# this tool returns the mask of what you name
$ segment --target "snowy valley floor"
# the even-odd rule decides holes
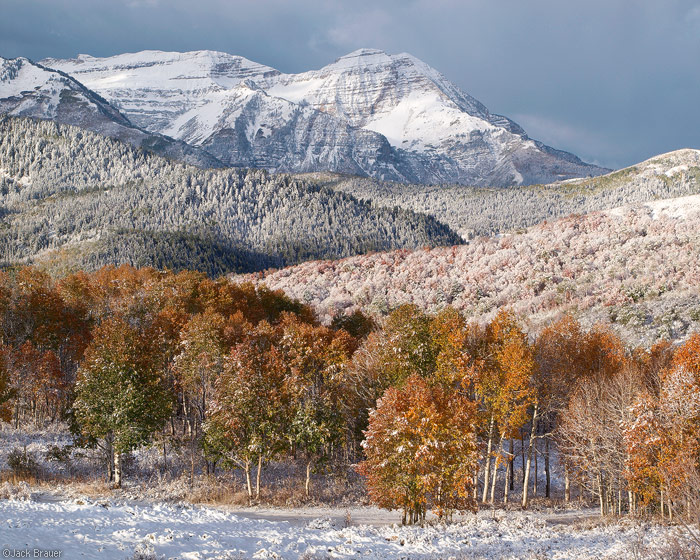
[[[34,549],[59,550],[63,559],[84,558],[118,559],[135,558],[229,559],[265,558],[288,559],[366,558],[371,559],[573,559],[611,559],[642,558],[641,549],[662,541],[668,530],[656,525],[627,523],[606,525],[583,521],[571,523],[577,518],[586,519],[592,512],[531,513],[488,511],[466,516],[456,523],[448,525],[433,525],[423,528],[380,524],[387,514],[371,508],[351,508],[351,526],[344,527],[345,510],[328,508],[318,511],[288,510],[283,513],[290,520],[279,520],[274,511],[260,510],[231,512],[221,508],[110,501],[106,499],[66,498],[44,493],[32,493],[24,487],[11,499],[0,500],[0,548],[4,551],[29,551],[32,558]],[[324,516],[314,519],[316,513]]]

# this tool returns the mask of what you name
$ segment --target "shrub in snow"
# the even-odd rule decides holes
[[[14,475],[21,477],[26,477],[30,476],[35,477],[39,475],[41,470],[39,465],[32,453],[28,453],[26,449],[22,450],[15,448],[8,454],[7,463]]]
[[[154,550],[152,545],[148,544],[139,544],[136,548],[132,556],[127,559],[130,560],[164,560],[165,557],[161,555],[157,555]]]
[[[31,500],[31,493],[28,484],[23,481],[16,485],[6,482],[0,487],[0,499],[17,500]]]
[[[53,444],[48,449],[44,454],[44,457],[47,461],[60,463],[66,465],[70,464],[71,459],[72,445],[65,446],[61,446]]]

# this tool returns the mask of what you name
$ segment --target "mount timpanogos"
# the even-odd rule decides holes
[[[508,118],[490,113],[484,105],[455,86],[437,71],[409,54],[390,55],[375,49],[360,49],[318,70],[289,75],[239,56],[209,51],[180,53],[147,51],[104,58],[81,55],[74,59],[45,59],[38,65],[26,59],[0,60],[0,110],[12,115],[45,118],[90,129],[111,136],[120,136],[135,145],[200,166],[236,166],[261,168],[276,172],[306,172],[329,171],[408,183],[447,183],[483,186],[504,186],[546,183],[578,177],[596,176],[608,171],[529,138],[523,129]]]

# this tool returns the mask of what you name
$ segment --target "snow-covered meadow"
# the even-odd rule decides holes
[[[415,559],[453,558],[462,559],[574,559],[635,558],[644,547],[663,538],[663,528],[630,524],[601,525],[571,522],[570,518],[545,513],[495,512],[484,511],[448,525],[431,525],[424,528],[395,525],[357,525],[325,519],[273,521],[211,507],[120,502],[83,498],[63,499],[16,488],[12,498],[0,500],[0,547],[4,550],[62,550],[61,558],[89,558],[118,559],[137,557],[199,559],[269,558],[290,559],[340,558]]]

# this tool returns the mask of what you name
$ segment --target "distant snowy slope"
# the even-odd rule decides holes
[[[0,56],[0,112],[14,116],[32,117],[77,126],[111,137],[165,156],[203,167],[220,167],[221,163],[210,155],[181,141],[136,128],[127,118],[100,96],[66,74],[34,63],[27,58],[5,59]]]
[[[430,214],[447,224],[465,238],[513,231],[534,225],[543,221],[576,213],[580,214],[619,207],[628,204],[639,203],[700,193],[700,150],[684,149],[660,155],[630,167],[597,177],[576,179],[544,185],[535,185],[507,189],[454,186],[408,185],[363,178],[321,173],[304,175],[307,179],[336,190],[343,191],[381,206],[396,206]]]
[[[493,317],[500,308],[511,308],[530,322],[529,328],[534,331],[566,312],[576,315],[587,327],[599,321],[611,323],[630,344],[649,344],[661,338],[680,339],[700,327],[700,195],[637,204],[582,216],[576,215],[538,225],[520,233],[488,238],[478,238],[463,246],[426,250],[386,252],[334,261],[310,262],[254,277],[257,281],[309,302],[326,321],[339,312],[351,312],[357,308],[381,314],[403,303],[413,303],[428,311],[436,311],[450,303],[470,318],[484,320]],[[238,276],[235,281],[252,277]]]
[[[0,111],[16,116],[27,116],[55,120],[67,120],[73,116],[92,117],[98,126],[109,127],[117,131],[118,127],[130,127],[131,123],[107,102],[86,88],[69,76],[36,64],[25,58],[8,59],[0,58]]]
[[[155,50],[102,59],[84,55],[68,61],[48,59],[43,63],[69,73],[108,99],[135,123],[147,129],[174,137],[203,148],[228,165],[263,168],[274,171],[313,171],[326,168],[345,173],[401,179],[404,175],[396,170],[390,145],[382,135],[353,127],[344,121],[300,103],[269,95],[260,85],[280,75],[278,71],[237,56],[211,51],[199,51],[187,53],[166,53]]]
[[[72,60],[46,59],[43,64],[65,71],[104,97],[137,125],[205,148],[229,165],[258,166],[277,171],[336,171],[404,182],[447,183],[506,186],[601,174],[604,170],[531,140],[517,124],[502,116],[491,114],[485,106],[461,90],[428,65],[408,54],[390,55],[374,49],[362,49],[342,57],[321,70],[288,75],[238,56],[209,51],[178,53],[147,51],[99,59],[83,54]]]
[[[700,195],[694,195],[686,197],[673,199],[655,201],[644,204],[644,207],[650,210],[652,218],[656,219],[661,217],[680,218],[685,218],[694,214],[700,213]]]
[[[73,76],[87,87],[101,94],[130,118],[133,123],[152,131],[165,133],[180,116],[189,111],[202,109],[203,123],[207,122],[214,105],[221,101],[220,93],[234,88],[246,79],[253,79],[280,73],[273,69],[250,61],[242,57],[210,51],[199,51],[187,53],[169,53],[158,51],[144,51],[114,56],[106,59],[83,55],[71,60],[45,59],[42,64],[61,70]]]

